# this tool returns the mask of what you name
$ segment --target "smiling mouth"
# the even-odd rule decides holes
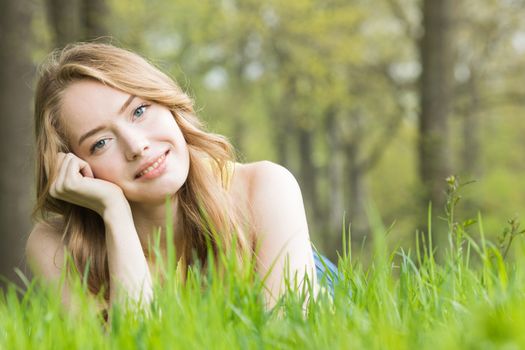
[[[155,162],[145,169],[139,173],[135,176],[135,179],[137,179],[143,176],[156,169],[161,165],[162,165],[165,160],[167,155],[169,152],[169,150],[168,150],[158,158]]]

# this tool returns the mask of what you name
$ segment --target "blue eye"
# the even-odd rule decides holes
[[[142,105],[140,106],[134,110],[133,115],[133,117],[140,118],[145,113],[147,105]]]
[[[102,139],[93,144],[93,145],[90,150],[92,152],[90,153],[94,153],[97,150],[102,148],[106,145],[107,139]]]

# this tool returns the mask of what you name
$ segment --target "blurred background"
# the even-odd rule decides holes
[[[433,241],[446,245],[443,215],[447,176],[454,174],[463,182],[476,181],[464,188],[457,215],[463,220],[482,214],[485,234],[494,237],[500,235],[509,218],[523,216],[525,207],[525,137],[525,89],[525,0],[222,0],[176,1],[162,0],[0,0],[0,188],[0,275],[15,278],[14,267],[23,265],[23,246],[32,226],[30,213],[34,200],[32,100],[36,67],[52,49],[75,41],[106,37],[106,41],[137,51],[171,75],[195,99],[197,111],[210,130],[226,135],[235,145],[241,162],[268,159],[288,167],[302,187],[313,244],[323,253],[334,260],[342,249],[342,227],[350,225],[356,258],[368,259],[370,242],[369,207],[376,211],[389,229],[388,240],[393,248],[414,249],[417,231],[428,239],[427,220],[428,202],[433,202]]]

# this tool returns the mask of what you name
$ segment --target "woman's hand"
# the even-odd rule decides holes
[[[110,306],[122,297],[129,297],[143,306],[147,305],[152,299],[153,292],[151,276],[146,258],[136,229],[128,202],[119,186],[111,182],[95,178],[89,164],[71,153],[59,153],[56,171],[57,175],[50,187],[50,195],[55,198],[69,202],[95,211],[103,218],[105,229],[105,241],[109,274]],[[56,244],[64,245],[61,241]]]
[[[93,210],[102,216],[108,207],[125,199],[124,195],[121,188],[115,184],[108,181],[95,178],[89,164],[72,153],[64,153],[60,152],[58,155],[57,176],[50,188],[50,195],[55,198]]]

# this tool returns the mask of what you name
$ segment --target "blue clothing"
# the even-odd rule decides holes
[[[314,250],[313,253],[316,270],[317,278],[319,283],[328,287],[330,292],[333,297],[334,294],[334,286],[338,279],[338,270],[336,266],[327,258]]]

